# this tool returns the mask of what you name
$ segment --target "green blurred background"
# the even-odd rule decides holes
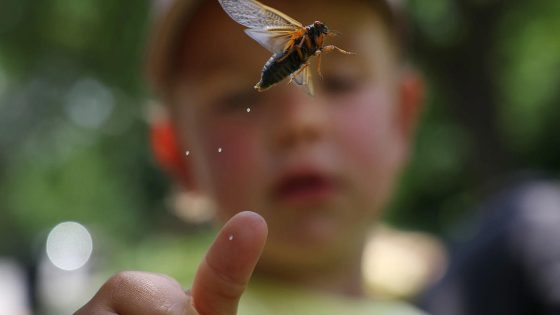
[[[122,248],[162,231],[188,229],[189,225],[180,228],[168,210],[168,182],[155,166],[149,148],[146,118],[149,99],[142,70],[145,40],[151,17],[152,3],[148,1],[114,0],[1,0],[0,5],[0,257],[12,257],[32,271],[50,228],[62,221],[78,221],[90,227],[114,248]],[[560,1],[410,0],[412,58],[428,79],[428,98],[411,165],[403,178],[403,184],[386,220],[403,228],[427,231],[444,237],[454,233],[481,199],[519,174],[542,174],[555,178],[560,170],[560,36]]]

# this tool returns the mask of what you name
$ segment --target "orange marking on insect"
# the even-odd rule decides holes
[[[259,92],[267,89],[290,75],[292,79],[297,75],[304,74],[303,80],[297,80],[296,83],[307,86],[309,95],[313,95],[313,87],[311,73],[309,69],[309,59],[314,56],[318,57],[317,73],[321,76],[321,57],[323,52],[329,52],[335,50],[342,53],[352,54],[333,45],[324,46],[324,36],[333,36],[340,33],[328,29],[326,25],[317,20],[312,24],[305,26],[296,20],[277,10],[263,4],[256,0],[218,0],[228,15],[238,23],[248,28],[245,32],[273,54],[266,63],[261,72],[261,80],[254,86]],[[252,12],[252,17],[248,16],[246,12]]]

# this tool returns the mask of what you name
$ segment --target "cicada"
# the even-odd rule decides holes
[[[332,45],[324,45],[325,36],[337,35],[337,32],[331,31],[324,23],[317,21],[307,26],[303,26],[300,22],[273,8],[267,6],[255,0],[218,0],[225,11],[234,21],[246,27],[245,33],[256,41],[273,54],[263,67],[260,80],[254,87],[259,92],[263,91],[289,77],[291,82],[308,87],[307,91],[310,95],[314,95],[314,88],[310,68],[310,60],[312,56],[317,56],[317,72],[322,78],[320,65],[322,53],[335,50],[345,54],[354,54]]]

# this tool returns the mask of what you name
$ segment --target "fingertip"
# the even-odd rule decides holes
[[[264,218],[258,213],[251,211],[242,211],[233,216],[223,227],[218,237],[226,238],[228,246],[232,246],[241,252],[244,252],[248,257],[248,261],[259,258],[267,239],[268,231],[268,227]]]
[[[253,221],[261,221],[262,223],[266,224],[265,220],[264,219],[261,215],[256,212],[248,210],[246,210],[238,213],[233,216],[232,219],[236,218],[237,219],[245,219]]]
[[[266,220],[259,214],[255,212],[247,210],[248,211],[242,211],[233,216],[228,222],[227,224],[233,224],[242,226],[249,229],[253,231],[257,234],[266,236],[268,233],[268,228]]]
[[[266,222],[263,217],[253,211],[244,211],[236,214],[223,226],[201,265],[194,280],[192,291],[196,309],[202,314],[234,314],[237,307],[238,301],[248,282],[265,245],[268,231]]]
[[[223,258],[230,257],[236,257],[236,261],[241,265],[253,265],[260,255],[265,244],[268,232],[267,224],[264,218],[258,213],[251,211],[243,211],[236,214],[226,222],[219,233],[216,240],[207,255],[211,257],[219,257]],[[238,255],[242,253],[245,254],[240,257]]]

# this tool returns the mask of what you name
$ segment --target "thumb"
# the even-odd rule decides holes
[[[217,237],[207,253],[197,272],[191,291],[194,306],[200,315],[235,315],[240,297],[244,291],[265,244],[268,231],[265,220],[259,215],[253,212],[246,211],[237,214],[230,219],[219,232]]]

